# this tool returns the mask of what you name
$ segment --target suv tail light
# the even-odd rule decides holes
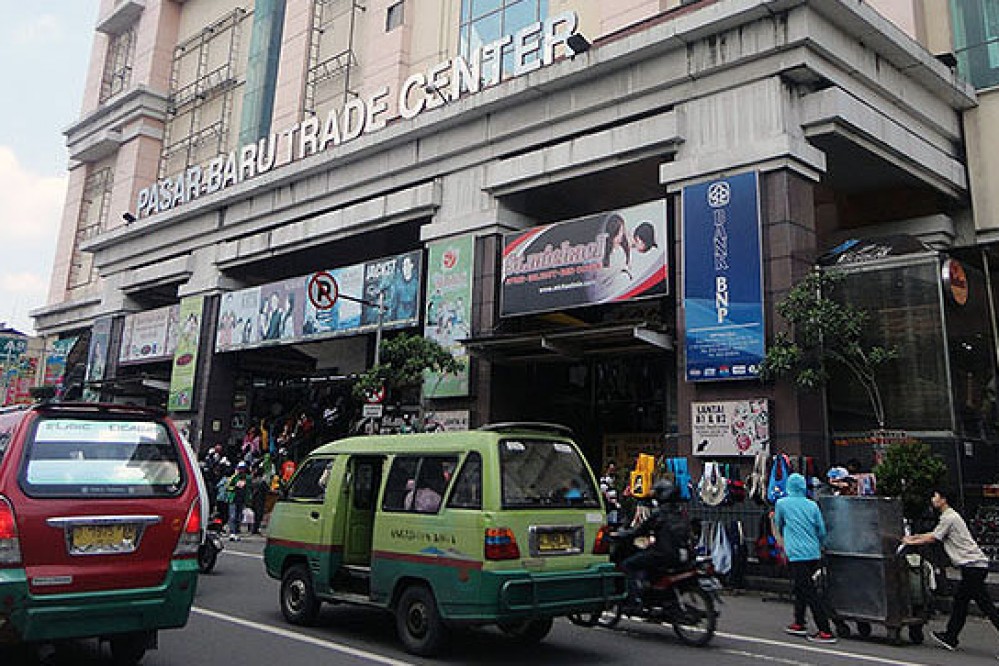
[[[21,556],[18,533],[13,509],[6,498],[0,495],[0,566],[5,567],[15,566],[21,564]]]
[[[195,557],[202,541],[202,533],[200,503],[200,499],[196,499],[192,504],[186,519],[184,528],[179,537],[177,545],[174,552],[174,557],[184,558]]]
[[[503,527],[501,528],[487,528],[485,534],[485,544],[484,555],[487,560],[506,560],[519,559],[520,555],[519,548],[514,535],[510,528]]]
[[[595,539],[593,550],[593,555],[608,555],[610,552],[610,540],[609,535],[610,529],[607,525],[603,525],[599,529]]]

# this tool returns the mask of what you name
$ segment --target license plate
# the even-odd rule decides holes
[[[72,528],[70,544],[70,553],[76,555],[129,553],[135,551],[139,526],[127,524],[116,524],[114,525],[88,525],[76,526]]]
[[[571,551],[574,547],[573,536],[571,532],[540,532],[538,535],[538,548],[539,552]]]

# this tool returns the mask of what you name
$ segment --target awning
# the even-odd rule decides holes
[[[487,336],[467,339],[462,342],[471,354],[496,362],[581,359],[585,357],[607,354],[638,353],[656,350],[669,352],[674,349],[673,336],[643,322],[631,324],[617,324],[557,331]]]

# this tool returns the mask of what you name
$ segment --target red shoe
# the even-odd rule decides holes
[[[820,631],[807,637],[810,642],[826,644],[833,644],[837,642],[837,638],[829,632]]]
[[[805,626],[801,624],[793,623],[785,627],[785,633],[796,636],[808,636],[807,631]]]

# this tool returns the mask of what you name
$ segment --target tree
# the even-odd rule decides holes
[[[876,378],[877,369],[897,357],[897,350],[888,347],[867,344],[863,338],[868,320],[867,312],[833,299],[836,286],[843,278],[842,274],[830,271],[814,270],[792,287],[786,296],[776,306],[777,312],[792,325],[793,337],[785,332],[779,332],[768,349],[761,368],[761,377],[768,379],[793,375],[796,384],[803,389],[814,390],[828,383],[830,366],[837,364],[846,369],[857,379],[867,394],[873,414],[880,429],[885,426],[885,412]]]
[[[901,498],[905,517],[915,520],[925,513],[930,495],[935,487],[947,475],[947,466],[941,457],[933,453],[929,445],[923,442],[901,441],[889,445],[882,460],[873,470],[877,480],[879,494]]]
[[[403,334],[391,338],[382,340],[380,348],[380,362],[359,375],[353,387],[354,396],[361,400],[384,387],[387,395],[394,396],[422,385],[424,373],[430,371],[441,373],[456,373],[462,369],[461,364],[452,356],[450,352],[437,342],[419,335]]]

